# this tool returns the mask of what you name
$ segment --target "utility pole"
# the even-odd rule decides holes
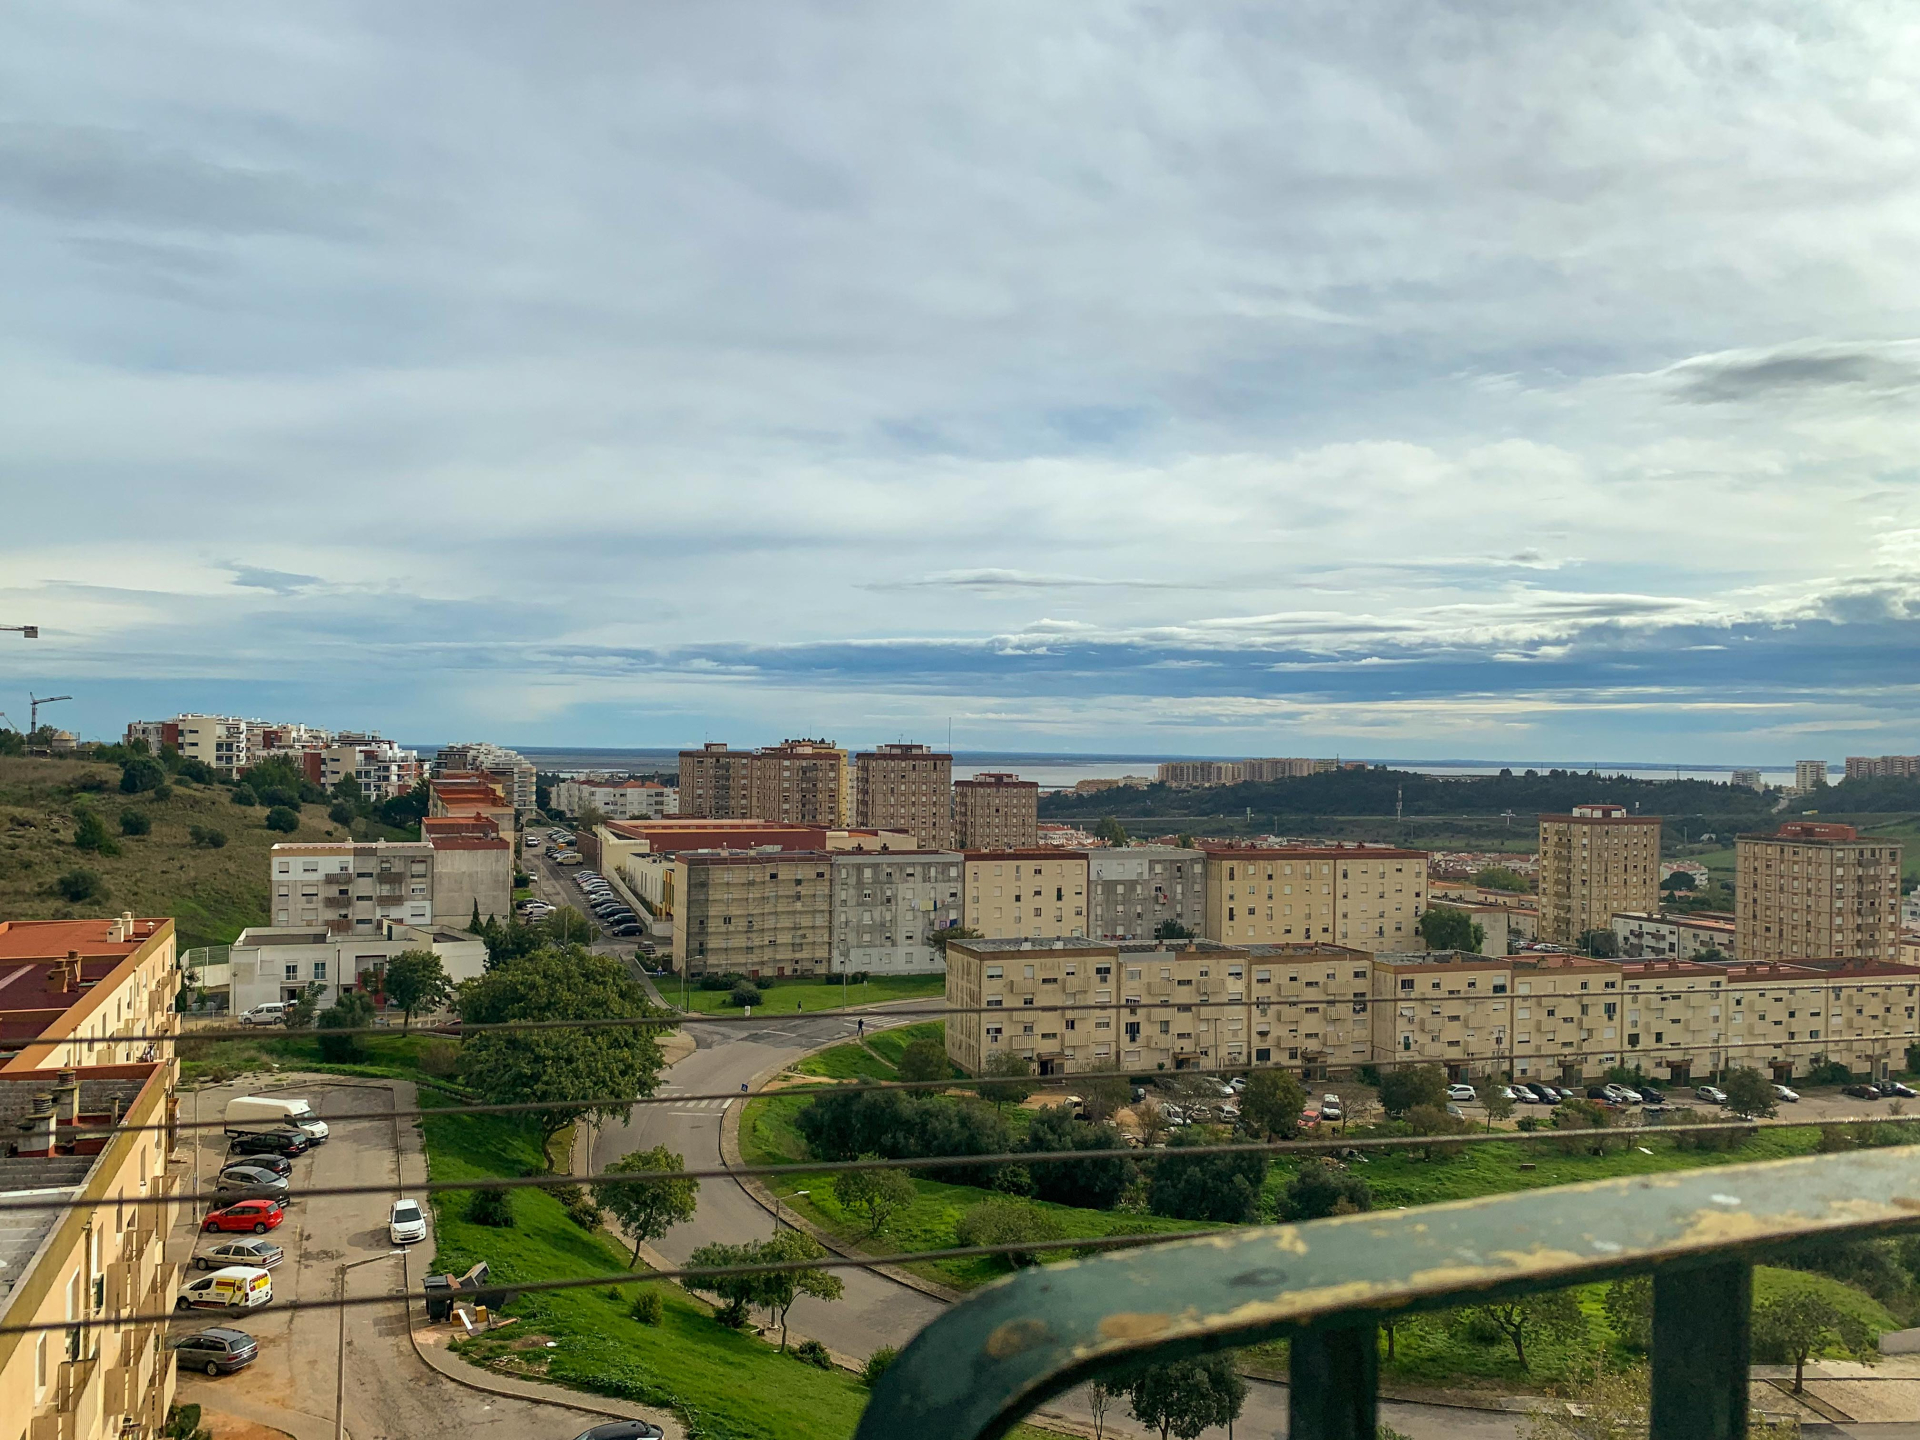
[[[37,711],[40,705],[73,699],[72,695],[61,695],[46,697],[34,697],[30,691],[30,734],[38,731]]]

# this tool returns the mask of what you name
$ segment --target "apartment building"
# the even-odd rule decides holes
[[[1614,912],[1654,913],[1659,907],[1660,818],[1631,816],[1622,805],[1591,804],[1575,806],[1569,815],[1539,815],[1539,939],[1549,943],[1575,945],[1587,931],[1610,929]]]
[[[723,743],[708,743],[697,751],[680,751],[679,798],[681,815],[703,818],[747,818],[832,827],[846,825],[850,812],[848,754],[825,740],[789,739],[776,746],[738,753]]]
[[[1810,821],[1787,822],[1772,834],[1745,834],[1736,838],[1736,946],[1740,960],[1758,962],[1837,958],[1898,960],[1900,889],[1903,847],[1899,842],[1860,836],[1852,826]]]
[[[884,744],[854,756],[854,823],[863,826],[911,832],[917,845],[934,849],[952,844],[952,756],[919,744]]]
[[[698,750],[682,750],[678,760],[679,815],[691,818],[725,819],[776,818],[752,815],[752,751],[734,751],[724,742],[708,742]]]
[[[285,842],[273,845],[270,854],[270,905],[274,927],[320,927],[335,935],[374,935],[388,922],[424,926],[434,922],[434,846],[425,841]]]
[[[795,852],[682,852],[672,857],[672,888],[678,899],[673,931],[674,968],[692,977],[710,973],[781,977],[826,974],[831,960],[832,853],[823,850]]]
[[[318,783],[330,791],[343,780],[350,777],[356,780],[364,796],[373,801],[389,799],[411,792],[420,782],[422,771],[417,752],[375,735],[339,735],[323,749],[298,753],[317,757],[319,769]]]
[[[414,926],[388,921],[372,934],[346,936],[323,926],[248,927],[228,950],[228,1005],[234,1015],[266,1002],[299,1000],[309,986],[319,986],[319,1006],[324,1009],[352,989],[379,997],[383,969],[394,956],[410,950],[430,950],[440,957],[448,977],[456,984],[485,973],[486,943],[472,933],[436,925]]]
[[[1038,784],[1009,773],[987,772],[954,783],[952,790],[954,844],[964,850],[1004,850],[1034,847],[1038,842]]]
[[[911,849],[880,854],[850,851],[834,853],[831,862],[833,925],[831,970],[836,973],[913,974],[940,973],[944,966],[943,952],[932,941],[937,931],[961,924],[964,856],[960,852]]]
[[[501,836],[510,841],[515,837],[519,813],[499,783],[490,776],[479,772],[448,772],[429,780],[428,816],[437,818],[456,817],[481,817],[492,821]]]
[[[1160,763],[1156,769],[1156,781],[1171,788],[1180,789],[1219,786],[1239,783],[1243,777],[1242,768],[1238,762],[1205,760]]]
[[[1690,960],[1699,955],[1716,952],[1722,960],[1738,959],[1734,917],[1717,913],[1696,913],[1646,914],[1638,912],[1615,913],[1612,926],[1620,959],[1669,959]]]
[[[173,1002],[179,987],[175,930],[171,918],[137,918],[127,912],[114,919],[0,921],[0,1070],[30,1070],[51,1066],[143,1063],[155,1059],[171,1064],[171,1047],[136,1037],[179,1030]]]
[[[422,839],[432,848],[431,901],[440,920],[448,924],[470,924],[476,914],[480,920],[510,917],[515,867],[513,844],[499,833],[498,825],[484,815],[425,817],[422,822]]]
[[[1087,851],[1089,911],[1088,936],[1107,941],[1155,939],[1161,926],[1172,923],[1194,937],[1202,934],[1205,921],[1205,855],[1198,850],[1148,845]]]
[[[185,759],[199,760],[228,776],[247,767],[252,761],[248,740],[249,722],[244,718],[191,713],[183,713],[170,720],[128,723],[125,741],[144,740],[153,753],[158,754],[162,746],[171,745]]]
[[[1420,945],[1418,923],[1428,904],[1428,857],[1426,852],[1373,846],[1299,847],[1206,847],[1204,936],[1229,944],[1333,943],[1370,951],[1408,950]]]
[[[1463,1078],[1473,1071],[1476,1062],[1505,1058],[1511,1051],[1513,959],[1454,950],[1376,954],[1371,972],[1372,1018],[1370,1024],[1371,1053],[1375,1064],[1433,1063],[1446,1066],[1450,1080]]]
[[[433,764],[437,774],[464,772],[486,774],[499,784],[505,796],[519,815],[529,815],[537,809],[537,773],[535,765],[517,752],[485,742],[464,742],[441,748]]]
[[[1759,768],[1735,768],[1730,773],[1729,782],[1732,787],[1749,789],[1759,791],[1765,789],[1762,772]]]
[[[1909,779],[1920,778],[1920,755],[1884,755],[1879,757],[1851,756],[1845,758],[1844,771],[1846,780],[1889,778]]]
[[[677,816],[679,812],[679,794],[676,788],[653,781],[634,779],[613,780],[588,777],[562,781],[552,789],[552,808],[563,815],[578,816],[589,810],[597,810],[608,819],[621,821],[659,819]]]
[[[1828,785],[1828,766],[1825,760],[1804,760],[1795,762],[1795,775],[1794,790],[1800,794]]]
[[[1083,853],[1041,848],[964,852],[963,924],[988,938],[1049,937],[1080,937],[1086,933],[1088,859]]]

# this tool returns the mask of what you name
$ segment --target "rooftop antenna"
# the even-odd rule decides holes
[[[39,706],[65,700],[70,700],[75,697],[67,695],[44,697],[34,697],[30,691],[30,733],[38,732],[38,727],[37,713]]]

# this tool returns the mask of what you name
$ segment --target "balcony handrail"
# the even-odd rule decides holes
[[[1284,1337],[1291,1338],[1291,1440],[1373,1440],[1376,1425],[1377,1323],[1384,1317],[1599,1281],[1638,1272],[1654,1272],[1651,1440],[1738,1440],[1746,1434],[1752,1263],[1769,1245],[1810,1235],[1869,1236],[1920,1228],[1920,1145],[1637,1176],[1290,1225],[1254,1227],[1024,1271],[978,1293],[925,1328],[881,1376],[855,1440],[993,1440],[1042,1402],[1104,1372],[1143,1358],[1172,1359]]]

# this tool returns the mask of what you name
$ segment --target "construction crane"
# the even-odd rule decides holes
[[[30,735],[38,732],[39,728],[37,716],[38,708],[43,705],[75,698],[70,695],[43,697],[35,697],[30,693]]]
[[[5,722],[5,727],[9,729],[13,730],[17,733],[17,727],[6,714],[5,712],[0,712],[0,722]]]

